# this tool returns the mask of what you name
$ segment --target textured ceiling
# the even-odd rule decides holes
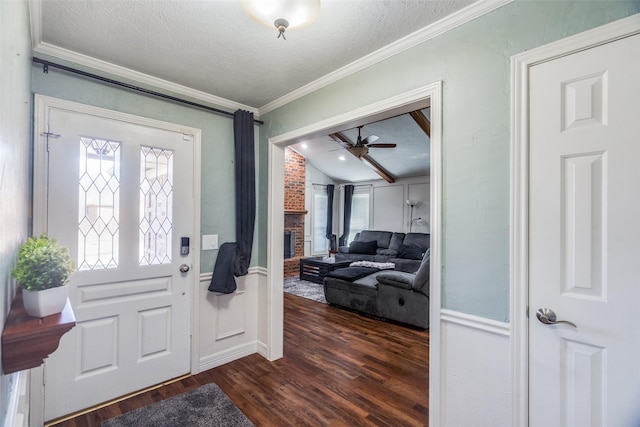
[[[287,40],[277,39],[277,29],[261,26],[244,14],[239,0],[32,0],[40,9],[41,40],[35,40],[36,50],[40,42],[102,60],[251,107],[259,108],[299,88],[376,51],[471,4],[475,1],[447,0],[322,0],[320,17],[308,27],[287,31]]]

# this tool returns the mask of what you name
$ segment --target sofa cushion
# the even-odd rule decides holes
[[[358,241],[377,241],[377,246],[381,248],[388,249],[390,245],[391,238],[393,233],[388,231],[363,230],[360,234]]]
[[[355,253],[371,255],[375,255],[377,250],[378,245],[377,241],[373,240],[374,241],[354,241],[350,243],[349,248],[349,253]]]
[[[403,245],[419,247],[427,250],[430,246],[430,234],[424,233],[407,233],[403,241]]]
[[[378,248],[377,253],[377,255],[382,255],[394,257],[397,256],[397,251],[390,249],[382,249]]]
[[[380,273],[377,277],[378,282],[385,285],[392,286],[405,289],[412,289],[414,283],[415,275],[410,273],[400,272],[396,271],[394,272],[388,272]]]
[[[402,244],[405,237],[405,233],[394,232],[392,235],[390,242],[389,249],[394,251],[397,252]]]
[[[326,277],[331,277],[341,279],[347,281],[352,282],[366,276],[378,271],[378,269],[366,267],[355,267],[350,267],[340,268],[332,271],[327,274]]]
[[[399,249],[397,256],[400,258],[410,259],[417,260],[421,260],[424,255],[425,249],[415,246],[410,246],[402,244]]]
[[[394,271],[401,271],[411,273],[415,273],[419,268],[421,264],[421,260],[412,260],[404,258],[392,258],[387,261],[393,263],[395,266]]]

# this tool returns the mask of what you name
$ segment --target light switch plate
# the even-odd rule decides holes
[[[202,235],[202,250],[214,250],[219,249],[218,242],[218,237],[217,233],[212,235]]]

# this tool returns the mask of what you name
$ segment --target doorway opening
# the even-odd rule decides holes
[[[283,282],[284,270],[283,266],[284,202],[284,175],[285,147],[321,135],[325,135],[431,106],[431,141],[430,156],[431,160],[429,192],[431,201],[430,214],[431,254],[430,289],[430,341],[431,355],[439,351],[439,325],[440,307],[441,201],[441,137],[441,81],[430,85],[303,127],[269,139],[268,240],[268,262],[266,321],[266,356],[270,361],[283,357]],[[430,407],[437,407],[437,393],[430,392]],[[430,379],[430,389],[434,390],[440,385]],[[430,364],[430,373],[439,370],[438,366]],[[435,381],[439,377],[434,375]]]

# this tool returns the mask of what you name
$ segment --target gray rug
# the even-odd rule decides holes
[[[185,393],[140,408],[103,422],[101,427],[173,427],[178,426],[201,427],[250,427],[254,425],[216,384],[211,383]]]
[[[295,278],[289,278],[284,281],[283,287],[285,292],[326,304],[327,302],[325,298],[323,285],[308,281],[302,280]]]

